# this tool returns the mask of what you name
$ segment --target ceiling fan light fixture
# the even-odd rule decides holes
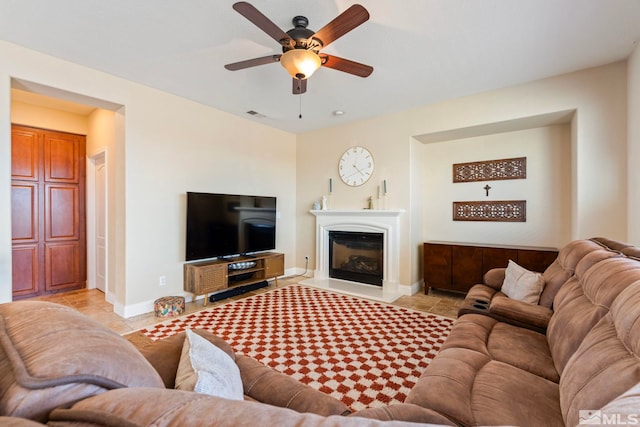
[[[308,79],[321,65],[321,60],[317,53],[304,49],[292,49],[283,53],[280,59],[281,64],[293,78],[300,79]]]

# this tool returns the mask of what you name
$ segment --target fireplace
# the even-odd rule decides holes
[[[301,282],[303,284],[382,301],[390,302],[402,295],[411,295],[411,287],[399,284],[400,244],[400,216],[405,210],[362,210],[314,210],[310,212],[316,217],[316,258],[315,269],[312,277]],[[372,259],[378,259],[379,275],[375,284],[368,283],[360,277],[335,278],[335,261],[329,259],[336,248],[334,244],[330,244],[330,237],[335,232],[341,232],[355,234],[373,234],[381,247],[380,255],[365,254],[367,259],[357,257],[364,256],[359,252],[353,253],[352,264],[359,263],[358,270],[367,270],[372,268]],[[351,270],[350,266],[346,268],[339,268],[343,261],[338,264],[338,270]]]
[[[382,286],[383,282],[383,233],[377,233],[361,232],[329,231],[329,277],[373,285]]]

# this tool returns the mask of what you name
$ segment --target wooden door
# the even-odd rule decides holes
[[[85,177],[85,136],[12,125],[12,235],[13,295],[15,299],[86,287]]]

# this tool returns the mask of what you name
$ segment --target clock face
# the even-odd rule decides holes
[[[374,167],[374,161],[373,157],[369,151],[363,147],[357,146],[346,150],[341,157],[338,165],[340,178],[349,186],[359,186],[367,182],[373,173]]]

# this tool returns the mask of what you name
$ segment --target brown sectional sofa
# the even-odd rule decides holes
[[[544,273],[546,285],[540,305],[521,305],[500,293],[500,270],[489,273],[487,282],[469,291],[469,298],[487,297],[488,306],[499,305],[503,310],[478,309],[461,313],[444,345],[410,393],[404,404],[368,409],[351,414],[344,404],[242,355],[236,355],[224,341],[204,331],[196,332],[229,354],[240,369],[245,396],[241,402],[172,389],[185,335],[179,334],[153,344],[136,346],[74,310],[53,304],[23,301],[0,305],[0,425],[33,427],[42,423],[52,426],[235,426],[400,426],[415,422],[424,425],[496,425],[549,426],[578,425],[581,410],[599,410],[604,425],[616,421],[640,421],[640,249],[604,238],[571,242],[560,250],[558,259]]]
[[[558,258],[544,273],[548,287],[540,298],[553,294],[553,304],[525,307],[519,312],[520,305],[506,299],[495,284],[478,286],[469,293],[472,298],[486,297],[490,307],[497,303],[510,309],[496,313],[489,309],[480,309],[475,313],[462,312],[442,348],[408,396],[406,402],[436,410],[459,425],[516,425],[549,426],[578,425],[581,410],[602,410],[605,417],[631,417],[629,421],[640,420],[640,261],[638,248],[605,239],[575,241],[560,250]]]
[[[0,305],[0,425],[23,426],[27,427],[44,423],[51,426],[164,426],[177,425],[200,426],[350,426],[407,425],[403,419],[427,423],[450,424],[445,417],[425,408],[408,404],[365,410],[354,414],[341,402],[243,355],[236,355],[227,343],[206,331],[195,331],[223,350],[234,360],[240,371],[245,397],[245,401],[235,401],[173,389],[185,335],[181,333],[155,343],[135,347],[132,343],[71,308],[45,302],[20,301]]]

